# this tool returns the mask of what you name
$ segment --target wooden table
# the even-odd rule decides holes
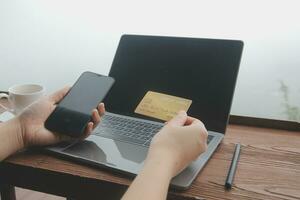
[[[274,200],[281,199],[300,199],[300,131],[292,131],[236,125],[229,125],[226,134],[225,138],[204,169],[200,172],[198,177],[189,189],[183,192],[170,190],[168,197],[170,199],[184,199],[188,200],[205,199],[270,199]],[[3,195],[2,200],[7,197],[14,198],[14,190],[12,186],[16,186],[34,190],[77,199],[119,199],[125,191],[132,180],[123,175],[57,158],[53,156],[47,155],[35,150],[28,150],[19,153],[8,158],[0,164],[0,181],[3,185],[2,190]],[[239,163],[236,174],[233,189],[230,191],[224,191],[224,184],[234,148],[234,144],[238,142],[242,143],[242,149]]]

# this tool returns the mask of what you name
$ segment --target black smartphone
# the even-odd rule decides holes
[[[49,130],[74,137],[79,137],[83,135],[85,131],[87,125],[90,120],[91,122],[91,113],[94,108],[103,100],[110,89],[114,83],[114,79],[111,77],[105,76],[91,72],[85,72],[81,74],[81,75],[66,95],[57,105],[55,109],[48,118],[45,123],[45,127]]]

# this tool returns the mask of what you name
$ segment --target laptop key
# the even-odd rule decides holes
[[[111,139],[121,141],[127,142],[129,143],[142,145],[146,142],[145,141],[135,138],[125,137],[127,136],[121,135],[111,134],[103,133],[105,134],[100,134],[100,136]]]
[[[207,140],[207,144],[211,143],[210,142],[214,137],[215,136],[209,135],[208,134]]]
[[[151,139],[147,140],[143,145],[144,146],[149,147],[151,142]]]

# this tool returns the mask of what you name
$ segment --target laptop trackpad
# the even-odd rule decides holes
[[[72,157],[73,156],[77,157],[77,158],[92,162],[92,163],[106,165],[111,167],[117,169],[135,174],[137,174],[142,166],[144,161],[147,154],[148,149],[144,147],[130,144],[128,143],[121,142],[106,138],[92,135],[85,140],[70,146],[62,151],[62,153],[66,154]]]
[[[82,157],[91,160],[97,161],[103,163],[105,163],[107,160],[106,155],[102,149],[97,146],[94,142],[85,140],[84,141],[77,143],[69,147],[65,150],[63,152],[80,157]]]

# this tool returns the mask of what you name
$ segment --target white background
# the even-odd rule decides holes
[[[0,90],[6,90],[9,86],[19,83],[39,83],[45,85],[49,93],[67,84],[72,84],[83,71],[89,70],[103,74],[108,74],[120,36],[125,33],[138,34],[215,38],[242,39],[245,43],[244,51],[232,111],[235,114],[285,119],[283,104],[283,94],[279,91],[281,80],[289,87],[289,103],[300,107],[300,36],[300,18],[298,1],[285,0],[279,1],[228,1],[218,1],[214,0],[206,1],[171,1],[167,0],[135,1],[98,1],[84,0],[78,1],[48,0],[40,1],[28,0],[24,1],[6,0],[0,0]]]

